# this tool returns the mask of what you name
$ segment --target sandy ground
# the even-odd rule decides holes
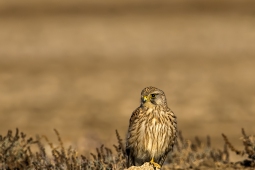
[[[207,4],[202,1],[174,1],[170,2],[162,1],[155,2],[113,1],[106,3],[102,1],[87,2],[83,1],[53,1],[27,1],[23,3],[16,1],[1,1],[0,18],[0,134],[6,133],[8,129],[18,128],[31,136],[38,135],[47,135],[51,141],[57,141],[53,129],[57,129],[66,143],[76,146],[80,151],[84,152],[104,144],[110,146],[116,142],[114,130],[118,129],[124,139],[131,112],[139,105],[140,91],[147,86],[155,86],[166,92],[169,107],[175,112],[178,118],[178,128],[183,131],[184,137],[192,139],[196,136],[205,139],[207,134],[211,136],[213,146],[222,147],[224,143],[220,133],[225,133],[237,148],[241,149],[241,127],[245,128],[248,134],[254,134],[255,130],[254,122],[255,102],[255,15],[251,8],[255,3],[251,1],[211,1]]]

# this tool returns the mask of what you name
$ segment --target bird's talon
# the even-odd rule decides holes
[[[158,163],[154,162],[153,158],[150,162],[150,164],[154,165],[152,166],[158,169],[162,168],[161,167]]]

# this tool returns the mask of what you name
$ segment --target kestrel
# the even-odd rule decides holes
[[[127,159],[127,167],[134,166],[140,166],[146,162],[150,162],[155,168],[161,168],[164,162],[167,155],[172,149],[176,139],[177,125],[176,117],[174,113],[168,108],[167,103],[166,97],[163,91],[157,88],[153,87],[147,87],[142,90],[141,95],[141,103],[139,107],[132,113],[130,120],[128,132],[127,137],[126,147]]]

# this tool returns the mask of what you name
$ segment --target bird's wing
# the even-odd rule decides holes
[[[130,125],[129,123],[130,126],[128,127],[132,126],[132,125],[137,118],[138,118],[141,113],[141,107],[139,107],[134,111],[133,112],[130,119]]]
[[[141,108],[139,107],[134,111],[133,111],[132,115],[131,115],[129,123],[128,134],[127,139],[131,138],[130,137],[130,133],[135,130],[137,125],[137,121],[140,116],[141,112]]]
[[[133,155],[133,142],[135,141],[134,138],[136,138],[136,131],[138,120],[140,116],[141,112],[141,108],[139,106],[132,114],[130,119],[128,131],[126,145],[126,152],[128,157],[127,162],[127,167],[129,167],[133,165],[134,165],[134,159],[132,155]],[[131,135],[132,133],[132,137]]]
[[[176,141],[177,133],[177,124],[176,117],[173,111],[168,108],[166,112],[170,124],[169,124],[170,126],[169,127],[171,131],[171,135],[169,135],[169,137],[168,141],[170,141],[164,153],[160,159],[160,162],[158,162],[162,165],[164,162],[169,152],[173,150],[173,147]]]
[[[173,111],[169,109],[168,114],[169,119],[171,123],[169,124],[172,125],[168,127],[171,128],[171,134],[173,134],[169,136],[171,142],[169,146],[169,150],[168,151],[172,150],[173,146],[174,145],[176,141],[177,131],[177,120],[175,115]]]

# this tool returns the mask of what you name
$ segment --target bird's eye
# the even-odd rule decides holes
[[[151,95],[154,99],[155,95],[155,94],[151,94]]]

